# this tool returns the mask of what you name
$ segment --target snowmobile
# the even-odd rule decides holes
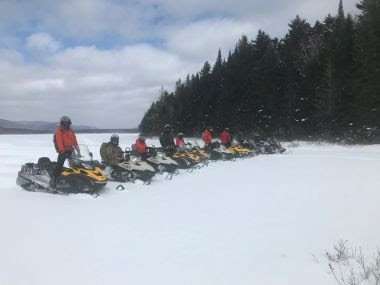
[[[146,159],[146,162],[150,164],[153,167],[160,173],[165,172],[172,174],[174,174],[178,168],[178,163],[174,160],[165,154],[160,148],[151,147],[148,149],[149,153]]]
[[[206,151],[200,148],[197,147],[193,149],[193,153],[195,153],[200,156],[200,157],[202,160],[203,161],[207,161],[209,158],[209,156]]]
[[[185,150],[180,150],[179,152],[178,148],[174,147],[169,147],[165,148],[163,147],[159,148],[155,148],[155,152],[160,152],[165,154],[165,156],[171,159],[177,163],[177,168],[180,169],[187,169],[191,168],[194,164],[195,163],[184,154]]]
[[[178,151],[170,157],[178,163],[180,168],[187,169],[193,167],[199,167],[205,164],[206,164],[204,159],[195,151],[191,150],[181,150],[183,151]]]
[[[214,140],[206,149],[205,147],[205,151],[209,154],[209,159],[212,160],[231,160],[235,158],[234,153],[234,152],[224,147],[218,140]]]
[[[254,155],[254,151],[250,149],[240,145],[236,144],[227,148],[227,150],[231,151],[234,155],[236,157],[246,157]]]
[[[254,139],[250,139],[246,141],[243,145],[244,147],[244,145],[254,150],[258,154],[271,154],[282,153],[286,151],[286,149],[282,147],[280,143],[276,140],[272,138],[265,139],[261,137],[255,137]]]
[[[179,149],[169,156],[179,164],[179,168],[186,169],[193,167],[199,167],[208,163],[207,162],[208,157],[206,153],[202,151],[198,148],[194,147],[189,143],[187,143],[185,147],[181,149]]]
[[[197,163],[195,159],[192,159],[186,151],[178,151],[168,156],[172,159],[178,164],[178,168],[181,169],[188,169],[196,165]]]
[[[113,166],[106,166],[104,170],[110,180],[121,182],[133,182],[136,180],[140,180],[145,183],[149,184],[156,173],[157,172],[155,168],[145,161],[140,159],[136,156],[131,155],[131,151],[126,149],[124,160],[117,165],[117,167]]]
[[[103,172],[98,166],[94,166],[92,159],[92,154],[88,152],[89,156],[86,156],[86,152],[84,147],[80,145],[81,155],[75,152],[69,162],[70,166],[69,168],[64,167],[62,173],[57,179],[55,188],[50,188],[50,181],[53,175],[56,166],[56,162],[52,162],[48,157],[43,157],[39,158],[37,163],[28,163],[24,164],[18,174],[16,183],[27,191],[37,191],[57,193],[87,193],[92,194],[97,192],[103,188],[106,184],[108,179]]]
[[[189,151],[191,155],[196,156],[198,161],[204,163],[208,161],[209,157],[208,153],[203,149],[201,149],[199,145],[196,144],[194,147],[192,144],[189,144],[190,149]]]

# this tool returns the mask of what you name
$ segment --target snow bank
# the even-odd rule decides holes
[[[0,174],[2,181],[0,188],[0,284],[24,285],[65,284],[206,284],[266,284],[335,284],[323,264],[317,262],[321,255],[341,238],[372,249],[380,245],[378,221],[380,217],[378,205],[380,184],[380,146],[356,146],[348,147],[302,143],[282,155],[263,156],[231,162],[217,162],[191,173],[184,172],[170,180],[158,176],[152,185],[126,184],[128,190],[120,192],[115,189],[116,183],[110,183],[102,196],[95,198],[83,194],[64,196],[40,193],[30,193],[19,189],[15,184],[17,172],[22,163],[35,160],[40,156],[56,157],[51,136],[35,135],[31,136],[0,136]],[[101,142],[108,139],[109,135],[79,135],[80,143],[88,144],[96,157]],[[135,135],[121,135],[121,143],[131,145]]]

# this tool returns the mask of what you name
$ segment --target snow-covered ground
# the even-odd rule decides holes
[[[231,162],[217,162],[191,173],[183,171],[171,181],[159,176],[151,185],[128,184],[125,191],[114,190],[116,184],[110,183],[104,193],[97,198],[82,194],[66,196],[23,191],[15,185],[17,172],[23,162],[36,160],[40,155],[56,158],[51,135],[0,136],[0,227],[0,285],[100,284],[198,284],[250,284],[278,285],[289,284],[335,284],[320,256],[341,238],[373,250],[380,245],[379,209],[380,191],[380,146],[360,146],[346,147],[323,144],[301,143],[282,155],[262,156]],[[110,135],[79,135],[80,142],[88,145],[97,157],[99,144]],[[135,135],[121,135],[122,145],[130,145]]]

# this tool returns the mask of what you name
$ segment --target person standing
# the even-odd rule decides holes
[[[75,134],[71,127],[71,119],[67,116],[63,116],[60,120],[60,125],[56,130],[54,136],[54,142],[56,150],[58,153],[57,164],[50,182],[50,186],[54,188],[56,187],[57,178],[59,177],[62,172],[65,161],[70,158],[74,150],[76,150],[80,156],[80,151]]]
[[[163,131],[161,134],[159,139],[160,141],[161,146],[167,154],[175,151],[175,148],[174,137],[173,137],[171,125],[167,124],[164,127]]]
[[[170,124],[166,124],[161,134],[160,135],[160,143],[163,148],[170,148],[174,147],[174,138],[172,134],[172,129]]]

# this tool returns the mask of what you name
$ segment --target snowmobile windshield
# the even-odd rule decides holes
[[[79,147],[80,153],[79,153],[75,151],[72,157],[74,159],[79,160],[85,162],[93,161],[92,160],[92,154],[89,149],[87,145],[79,145]]]
[[[92,161],[92,154],[89,149],[87,145],[79,145],[80,153],[82,162],[83,161]]]
[[[93,169],[94,166],[93,165],[92,153],[91,153],[86,145],[79,145],[79,153],[76,151],[73,153],[69,163],[71,167],[81,167],[89,169]]]

